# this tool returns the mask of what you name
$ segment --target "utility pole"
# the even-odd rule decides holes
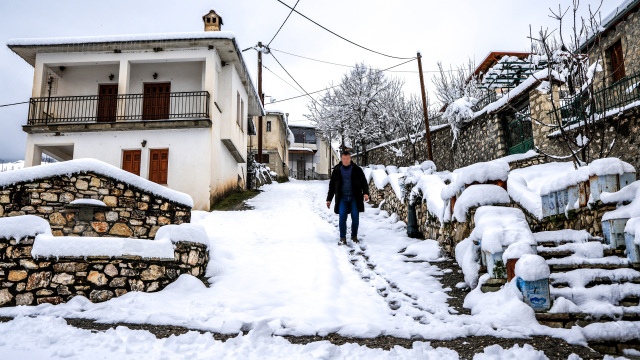
[[[427,103],[426,96],[425,87],[423,74],[421,60],[421,52],[417,52],[417,57],[421,87],[422,98],[424,115],[425,122],[426,134],[428,153],[428,159],[433,161],[432,146],[430,132],[428,113]]]
[[[264,97],[262,89],[262,51],[263,47],[262,42],[258,42],[258,94],[263,107],[264,107]],[[263,116],[259,116],[258,127],[258,159],[259,159],[258,163],[262,163],[263,161],[262,151],[263,147]]]

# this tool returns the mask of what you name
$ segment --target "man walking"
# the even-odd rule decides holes
[[[331,202],[335,194],[335,201],[334,212],[339,215],[339,223],[340,239],[339,244],[346,245],[346,226],[347,216],[351,213],[351,238],[353,242],[358,242],[359,212],[364,212],[364,200],[369,201],[369,191],[367,182],[363,170],[351,161],[351,153],[346,149],[341,152],[341,163],[335,166],[332,173],[327,198],[327,208],[330,208]]]

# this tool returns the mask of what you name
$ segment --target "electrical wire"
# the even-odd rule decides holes
[[[297,0],[295,4],[288,15],[283,22],[280,27],[272,38],[267,45],[268,48],[269,46],[273,41],[282,29],[285,24],[293,12],[295,8],[298,4],[300,0]]]
[[[391,58],[403,60],[413,59],[412,58],[406,57],[399,57],[391,55],[376,51],[356,43],[344,37],[325,27],[296,10],[281,0],[276,0],[299,15],[328,32],[341,39],[363,49],[376,54]]]
[[[282,102],[299,98],[307,96],[312,97],[309,95],[322,92],[339,86],[340,85],[334,85],[323,89],[312,92],[306,92],[305,94],[288,98],[272,102],[272,104],[275,103]],[[394,68],[398,67],[413,61],[417,59],[416,58],[412,58],[412,59],[390,67],[379,71],[387,71]],[[313,100],[317,103],[315,99]]]
[[[294,89],[298,92],[304,95],[301,90],[291,84],[278,75],[273,71],[263,64],[263,68],[264,68],[270,72],[275,76],[288,85]]]
[[[273,54],[272,52],[271,55],[273,58],[278,64],[285,72],[300,88],[305,94],[306,95],[313,100],[316,104],[320,105],[315,98],[312,97],[293,77],[280,62]]]
[[[8,104],[0,105],[0,107],[4,107],[16,105],[29,103],[29,101],[25,101],[23,102],[14,103]]]
[[[279,52],[288,55],[308,60],[328,64],[343,67],[352,68],[356,68],[356,66],[343,64],[322,60],[317,59],[304,56],[273,48],[270,47],[269,50]],[[385,70],[393,73],[419,73],[419,71],[413,71],[405,70],[407,71],[397,70],[393,71]],[[423,73],[440,73],[440,70],[423,70]],[[442,71],[446,72],[460,72],[460,70],[452,69]]]

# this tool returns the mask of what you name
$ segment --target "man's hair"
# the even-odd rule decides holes
[[[348,155],[346,156],[351,156],[351,152],[348,150],[344,150],[341,152],[341,156]]]

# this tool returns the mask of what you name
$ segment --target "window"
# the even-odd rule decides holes
[[[236,111],[237,119],[237,123],[240,127],[241,125],[241,101],[239,91],[237,94],[237,103],[236,101],[237,107],[237,113]]]
[[[151,149],[150,152],[149,179],[149,180],[163,185],[167,184],[168,164],[168,149]]]
[[[615,43],[607,50],[611,64],[611,71],[613,83],[615,83],[625,77],[625,72],[623,51],[622,47],[621,40],[619,40]]]
[[[299,143],[316,144],[315,128],[300,128],[290,127],[295,139],[295,143]]]
[[[259,154],[255,154],[255,158],[256,162],[261,163],[269,163],[270,158],[269,155],[270,154],[264,154],[263,152],[262,157],[262,161],[259,160]]]
[[[240,122],[241,120],[240,126],[243,131],[245,130],[245,123],[244,106],[244,101],[242,98],[241,103],[241,113]]]
[[[271,132],[271,121],[267,121],[266,131],[269,132]]]
[[[124,150],[123,152],[122,169],[131,173],[135,174],[139,176],[140,174],[141,150]]]

